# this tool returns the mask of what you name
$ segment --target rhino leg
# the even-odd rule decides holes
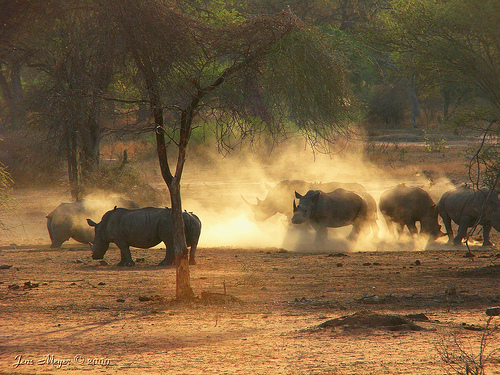
[[[467,229],[473,225],[474,223],[474,219],[469,216],[462,216],[460,220],[459,226],[456,237],[454,238],[453,243],[456,245],[461,245],[463,238],[465,238],[467,233]]]
[[[396,232],[397,232],[399,238],[401,238],[404,234],[404,230],[405,224],[398,222],[395,223],[396,228]]]
[[[347,237],[347,240],[352,241],[356,241],[359,235],[360,229],[357,225],[353,225],[353,227],[350,233]]]
[[[62,245],[66,240],[54,239],[53,239],[51,244],[50,247],[51,248],[60,248]]]
[[[482,246],[484,247],[493,246],[493,244],[490,240],[490,232],[492,228],[492,225],[489,223],[485,223],[485,225],[483,225],[483,242]]]
[[[192,244],[190,249],[189,260],[189,264],[192,265],[196,265],[195,257],[195,253],[197,248],[197,244]]]
[[[384,219],[388,230],[390,234],[390,235],[395,236],[394,225],[392,221],[389,216],[383,214]]]
[[[377,223],[374,219],[370,224],[371,229],[372,231],[372,235],[374,239],[378,239],[379,237],[379,228]]]
[[[408,228],[408,229],[412,236],[414,236],[418,234],[418,231],[416,226],[416,222],[407,222],[406,225]]]
[[[135,262],[133,261],[128,243],[124,241],[116,241],[115,244],[120,248],[121,252],[121,261],[116,265],[121,266],[135,266]]]
[[[443,222],[445,226],[449,240],[448,239],[448,243],[452,243],[453,241],[453,231],[451,222],[451,218],[445,213],[441,214],[440,213]]]
[[[326,243],[328,235],[327,228],[326,226],[316,225],[315,224],[314,228],[316,231],[315,239],[314,242],[315,246],[319,246]]]
[[[166,248],[166,254],[165,258],[157,265],[164,266],[166,266],[175,264],[175,254],[173,248],[173,241],[164,242],[164,243]]]

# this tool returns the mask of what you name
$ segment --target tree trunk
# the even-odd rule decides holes
[[[76,132],[69,130],[66,137],[67,143],[67,153],[68,171],[68,175],[72,199],[75,200],[79,199],[80,191],[81,190],[79,178],[78,167],[77,139]]]
[[[82,168],[82,180],[85,181],[90,177],[92,173],[99,164],[100,129],[97,120],[97,116],[90,115],[86,125],[82,129],[81,135],[82,151],[81,170]]]
[[[173,184],[169,187],[172,206],[172,215],[174,248],[176,256],[176,299],[188,299],[194,297],[194,293],[190,285],[190,276],[188,256],[188,250],[185,238],[185,232],[184,223],[182,215],[182,210],[180,188],[180,180],[173,179]]]
[[[12,124],[16,127],[22,126],[25,121],[25,112],[23,104],[23,93],[21,79],[21,68],[18,64],[11,68],[10,77],[10,83],[8,82],[6,77],[0,69],[0,86],[4,98],[8,108],[9,117]]]
[[[173,231],[173,239],[174,251],[176,258],[175,262],[176,266],[176,299],[188,299],[193,297],[194,293],[190,285],[190,277],[188,255],[188,250],[185,237],[184,221],[182,215],[182,208],[180,188],[180,179],[184,165],[186,148],[180,146],[178,151],[179,155],[177,163],[175,177],[171,173],[168,161],[163,123],[163,110],[157,101],[155,100],[156,96],[152,95],[151,105],[155,119],[156,131],[157,150],[162,177],[166,183],[170,193],[172,207],[171,208]]]

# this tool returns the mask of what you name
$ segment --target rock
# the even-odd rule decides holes
[[[416,260],[415,263],[415,265],[418,265],[416,266],[421,265],[421,261],[420,260]]]
[[[27,289],[37,288],[39,287],[39,283],[33,283],[30,281],[28,281],[24,283],[24,288]]]
[[[365,266],[369,266],[373,265],[369,262],[366,262],[361,265]]]
[[[119,298],[115,301],[122,303],[125,302],[125,299]]]
[[[139,301],[143,302],[148,301],[152,301],[153,299],[152,297],[144,296],[139,296]]]
[[[456,287],[452,286],[451,287],[445,290],[445,295],[448,296],[454,297],[457,296],[457,291]]]
[[[21,287],[17,284],[10,284],[8,287],[8,289],[17,290]]]
[[[85,262],[83,260],[79,259],[78,259],[74,261],[74,263],[78,264],[82,264]]]
[[[495,306],[497,307],[493,307],[486,309],[486,315],[491,316],[499,316],[500,314],[500,306]]]
[[[10,269],[12,266],[13,265],[0,265],[0,269]]]
[[[106,285],[106,283],[104,282],[99,282],[98,285]]]
[[[136,263],[141,263],[145,262],[145,258],[136,258]]]
[[[337,263],[336,266],[339,267],[343,267],[343,263]]]

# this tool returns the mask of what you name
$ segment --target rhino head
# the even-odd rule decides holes
[[[424,234],[429,236],[430,240],[434,241],[438,238],[448,234],[441,231],[441,226],[438,222],[438,213],[436,204],[432,204],[429,209],[428,215],[425,215],[421,222],[421,232]]]
[[[94,239],[94,243],[89,243],[92,251],[92,258],[95,260],[99,259],[103,259],[103,258],[109,247],[110,242],[104,238],[105,236],[104,229],[102,223],[95,223],[92,219],[87,219],[88,226],[94,227],[95,233]]]
[[[244,201],[250,208],[254,214],[255,220],[260,221],[264,221],[276,214],[279,211],[267,200],[261,200],[257,197],[257,204],[253,204],[249,202],[242,196],[241,196]]]
[[[301,224],[305,222],[310,219],[315,210],[318,199],[320,195],[320,191],[310,190],[303,196],[296,192],[295,193],[296,199],[299,199],[299,203],[297,206],[294,199],[293,204],[293,216],[291,220],[293,224]]]

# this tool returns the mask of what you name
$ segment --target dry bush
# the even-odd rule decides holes
[[[156,206],[161,204],[162,200],[159,193],[145,181],[143,177],[129,164],[122,161],[107,165],[101,164],[89,177],[85,184],[85,188],[84,195],[89,194],[97,190],[115,193],[126,196],[140,205],[151,205]]]
[[[498,334],[500,330],[498,323],[494,321],[494,317],[490,317],[487,322],[486,326],[478,339],[479,342],[474,343],[464,337],[463,331],[454,331],[437,343],[435,347],[447,373],[461,375],[487,375],[486,370],[488,366],[500,360],[496,355],[500,353],[499,340]]]

